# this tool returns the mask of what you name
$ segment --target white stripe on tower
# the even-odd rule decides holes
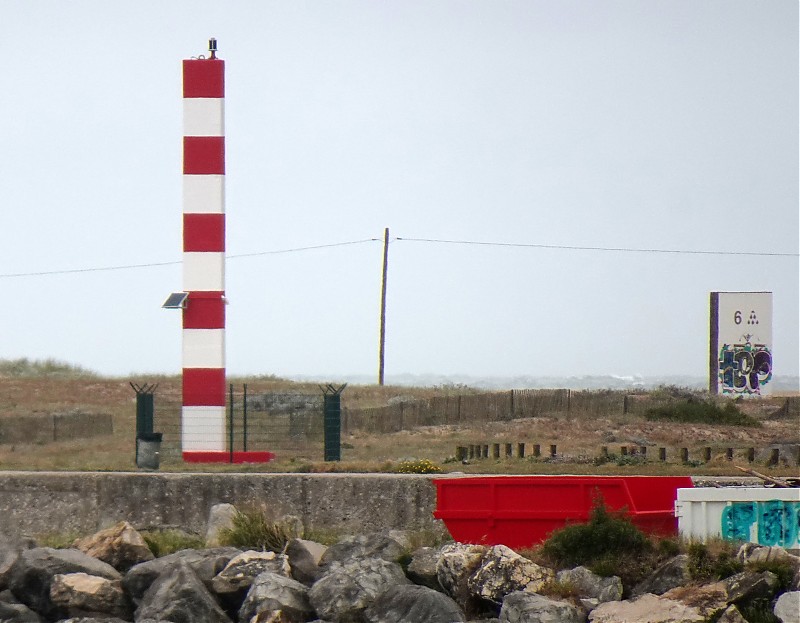
[[[183,107],[184,111],[183,166],[183,287],[189,295],[183,314],[183,375],[182,442],[183,459],[188,461],[203,460],[211,454],[225,452],[225,312],[224,308],[225,276],[225,219],[224,64],[212,51],[210,59],[183,60]]]

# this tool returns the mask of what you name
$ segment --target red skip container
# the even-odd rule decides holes
[[[514,548],[531,546],[546,540],[551,532],[568,524],[588,522],[595,498],[600,494],[607,509],[625,511],[635,525],[646,532],[667,536],[677,534],[677,520],[674,515],[674,503],[677,497],[677,489],[694,487],[690,477],[612,476],[478,476],[433,479],[437,492],[437,506],[433,517],[443,520],[454,540],[465,543],[494,545],[501,544]]]

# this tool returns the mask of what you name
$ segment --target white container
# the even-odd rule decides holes
[[[729,540],[747,541],[763,545],[780,546],[789,549],[800,549],[800,488],[751,488],[737,487],[703,488],[678,488],[675,509],[680,534],[684,537],[705,542],[710,538],[719,537]]]

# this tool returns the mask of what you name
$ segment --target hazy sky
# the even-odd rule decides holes
[[[579,0],[441,0],[230,2],[0,1],[2,98],[0,122],[0,289],[0,358],[57,358],[109,374],[181,370],[181,313],[160,309],[169,292],[181,290],[181,60],[206,53],[208,37],[216,37],[226,69],[228,371],[237,374],[377,374],[383,228],[396,238],[559,246],[790,254],[785,256],[679,254],[393,241],[389,248],[386,372],[488,375],[706,374],[710,290],[774,291],[774,372],[798,375],[798,3],[794,0]],[[371,239],[375,241],[287,253],[272,252]],[[32,275],[143,264],[144,268]]]

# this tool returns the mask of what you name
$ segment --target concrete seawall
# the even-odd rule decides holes
[[[11,536],[69,533],[89,534],[121,520],[127,520],[136,527],[173,526],[204,535],[211,505],[230,502],[239,508],[252,507],[264,508],[273,518],[288,514],[300,516],[306,529],[354,534],[385,529],[431,529],[440,524],[431,516],[436,504],[436,493],[430,477],[424,475],[370,474],[254,474],[75,472],[0,472],[0,534]]]

